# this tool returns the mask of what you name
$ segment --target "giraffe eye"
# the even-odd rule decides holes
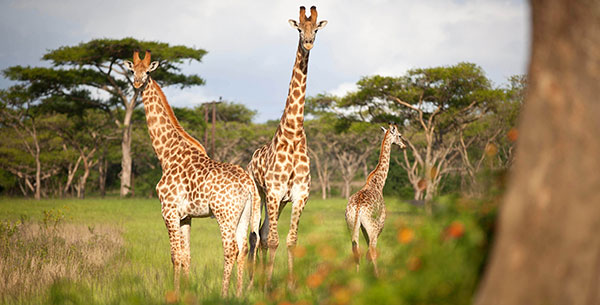
[[[146,71],[146,75],[149,75],[151,73],[148,71]]]

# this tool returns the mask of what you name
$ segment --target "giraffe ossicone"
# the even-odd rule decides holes
[[[231,273],[237,262],[237,296],[241,295],[242,289],[244,267],[248,251],[248,225],[251,229],[251,238],[259,239],[260,209],[260,197],[255,184],[250,175],[239,166],[215,161],[208,157],[204,148],[199,142],[183,130],[158,83],[151,78],[150,73],[158,67],[158,61],[150,62],[151,54],[148,50],[142,61],[137,50],[133,56],[133,61],[124,61],[125,67],[133,72],[132,86],[137,89],[143,90],[142,95],[148,128],[154,150],[161,164],[162,176],[157,185],[156,190],[161,203],[161,212],[168,230],[174,274],[175,290],[179,291],[179,278],[181,269],[186,277],[189,273],[191,256],[190,251],[190,230],[192,218],[214,216],[219,224],[224,254],[224,267],[221,294],[227,296]],[[251,262],[253,266],[256,250],[251,248]],[[252,267],[250,280],[251,284],[253,277]]]

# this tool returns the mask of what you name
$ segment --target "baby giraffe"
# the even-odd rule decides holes
[[[382,127],[385,134],[382,143],[381,150],[377,167],[370,173],[364,187],[350,197],[345,213],[346,222],[351,233],[352,249],[357,271],[358,273],[359,267],[360,254],[359,247],[359,229],[361,229],[368,244],[367,259],[373,263],[375,275],[379,275],[376,263],[376,259],[377,255],[376,250],[377,239],[383,229],[386,213],[382,192],[387,176],[389,167],[391,144],[398,144],[402,150],[406,148],[406,144],[405,140],[400,133],[396,124],[390,124],[388,130]]]

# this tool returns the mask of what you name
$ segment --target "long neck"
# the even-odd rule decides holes
[[[176,118],[172,109],[168,103],[165,96],[160,87],[155,81],[150,78],[142,94],[148,129],[152,141],[152,145],[163,169],[167,166],[167,161],[181,153],[181,149],[188,149],[193,146],[202,154],[207,154],[204,148],[199,142],[184,131]]]
[[[304,107],[306,91],[307,72],[309,53],[302,48],[300,40],[298,47],[295,62],[289,88],[285,109],[281,118],[279,126],[275,136],[275,138],[280,138],[282,137],[290,139],[297,135],[298,131],[303,131],[304,113]]]
[[[386,133],[382,142],[378,165],[368,176],[366,184],[367,186],[375,188],[381,192],[385,184],[389,168],[390,159],[391,141],[391,137],[388,130]]]

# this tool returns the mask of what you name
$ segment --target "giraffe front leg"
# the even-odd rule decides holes
[[[180,229],[180,221],[178,217],[175,212],[169,211],[165,211],[163,208],[163,218],[168,231],[169,239],[170,242],[171,258],[173,266],[174,286],[176,293],[180,292],[179,291],[180,272],[183,264],[183,255],[181,246],[183,242],[183,238]]]
[[[181,258],[181,265],[183,273],[184,279],[184,287],[188,284],[189,278],[189,274],[191,262],[190,238],[191,224],[191,217],[188,216],[180,221],[180,230],[182,238],[180,244],[182,257]]]
[[[265,290],[269,289],[272,276],[275,256],[279,243],[279,237],[277,229],[278,220],[279,212],[279,203],[278,199],[273,196],[267,196],[267,215],[268,219],[269,230],[267,238],[268,254],[268,260],[266,268],[266,274],[267,276],[265,284]]]
[[[300,199],[293,202],[292,207],[290,228],[289,230],[286,241],[288,253],[288,288],[293,289],[294,285],[293,265],[294,263],[294,251],[296,246],[297,240],[297,236],[298,228],[300,217],[302,213],[308,199],[308,188],[300,190],[307,192],[300,197]]]

